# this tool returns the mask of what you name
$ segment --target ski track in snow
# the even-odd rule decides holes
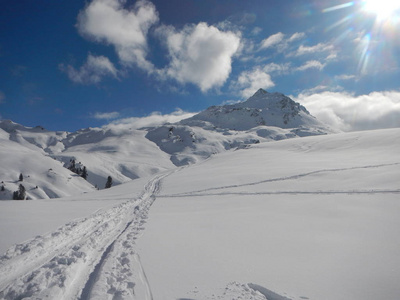
[[[260,181],[241,184],[216,187],[194,191],[172,194],[168,194],[158,195],[159,198],[173,198],[177,197],[200,196],[212,196],[235,195],[267,195],[290,194],[377,194],[400,193],[400,189],[385,190],[381,189],[363,190],[332,190],[324,191],[320,190],[314,191],[279,191],[257,192],[211,192],[215,191],[228,189],[253,186],[266,183],[290,180],[295,180],[300,178],[322,173],[338,172],[362,169],[378,168],[382,167],[400,165],[400,163],[392,163],[390,164],[384,164],[363,166],[346,168],[325,169],[284,177],[268,179]]]
[[[135,249],[135,240],[143,230],[150,207],[161,189],[161,179],[178,170],[174,170],[154,177],[147,183],[142,194],[138,199],[134,199],[118,205],[108,210],[101,210],[86,218],[71,222],[61,227],[54,232],[44,236],[38,236],[23,244],[16,245],[8,250],[0,259],[0,299],[10,300],[27,298],[38,299],[127,299],[152,299],[151,291],[141,264],[139,256]]]

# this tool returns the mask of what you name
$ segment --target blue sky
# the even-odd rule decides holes
[[[41,125],[48,129],[73,131],[81,128],[99,126],[109,122],[158,114],[175,116],[181,114],[203,110],[209,106],[246,99],[259,88],[286,94],[303,104],[321,120],[345,130],[369,129],[400,126],[400,5],[388,0],[349,1],[207,0],[132,1],[128,0],[55,1],[7,0],[2,2],[0,15],[0,118],[9,119],[27,126]]]

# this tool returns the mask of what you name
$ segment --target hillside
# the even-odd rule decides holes
[[[305,137],[252,145],[242,150],[222,153],[198,164],[168,170],[150,178],[141,178],[109,189],[52,201],[0,201],[0,248],[9,248],[0,259],[0,298],[11,299],[27,297],[57,299],[215,299],[295,300],[306,299],[397,300],[399,294],[400,260],[398,254],[400,220],[398,216],[400,187],[399,156],[400,128]],[[24,242],[28,234],[33,238]],[[12,246],[15,241],[23,242]]]
[[[145,132],[136,130],[117,132],[107,128],[92,128],[80,130],[74,133],[48,131],[39,127],[31,128],[20,125],[4,119],[0,124],[0,138],[1,142],[0,153],[0,178],[4,183],[6,191],[0,194],[0,199],[11,199],[12,192],[16,190],[19,184],[18,177],[21,172],[25,179],[23,183],[27,191],[27,198],[32,199],[55,198],[79,194],[100,188],[104,188],[107,177],[111,176],[115,185],[141,177],[150,175],[173,167],[168,156],[160,151],[158,147],[144,137]],[[76,174],[67,169],[73,158],[81,167],[86,166],[88,173],[87,181]]]
[[[215,106],[210,107],[206,110],[175,124],[168,124],[154,128],[150,128],[146,137],[155,143],[165,152],[171,155],[172,162],[178,166],[199,162],[213,154],[244,148],[250,145],[276,140],[339,132],[322,123],[312,116],[304,107],[282,94],[278,93],[269,93],[260,88],[252,97],[245,101],[231,105]]]
[[[203,163],[186,168],[165,178],[162,189],[150,213],[145,235],[138,242],[142,261],[155,299],[239,299],[239,294],[245,299],[256,299],[257,294],[245,292],[253,290],[263,293],[267,299],[300,299],[320,300],[349,299],[353,300],[398,299],[400,291],[397,281],[400,276],[400,260],[397,255],[400,239],[397,233],[399,228],[400,162],[400,128],[372,131],[345,133],[301,138],[254,145],[245,150],[223,153]],[[270,289],[283,296],[268,298]]]
[[[10,199],[21,183],[17,181],[19,174],[23,174],[25,178],[24,184],[28,199],[58,198],[104,188],[108,176],[112,177],[114,186],[131,180],[148,176],[179,166],[193,164],[207,159],[213,155],[227,151],[246,148],[250,145],[277,140],[336,132],[311,116],[305,108],[284,95],[277,93],[271,94],[261,89],[246,101],[232,105],[212,107],[188,119],[172,124],[166,124],[149,128],[140,128],[130,127],[129,123],[122,127],[111,124],[98,128],[82,129],[72,133],[63,131],[49,131],[39,126],[31,128],[6,120],[0,121],[0,181],[4,182],[4,192],[0,192],[0,199]],[[81,168],[86,167],[88,171],[87,181],[68,169],[73,159]]]

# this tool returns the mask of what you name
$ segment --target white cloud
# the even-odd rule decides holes
[[[147,34],[150,27],[159,21],[155,6],[151,2],[144,0],[139,0],[132,8],[128,9],[124,8],[124,4],[126,4],[126,0],[93,0],[79,13],[77,26],[80,33],[84,36],[92,39],[98,42],[102,42],[113,45],[122,63],[128,65],[135,65],[151,73],[154,68],[153,64],[146,59],[148,50],[147,39]]]
[[[266,73],[271,73],[276,72],[279,74],[285,74],[289,72],[291,64],[289,63],[279,64],[273,63],[271,63],[264,66],[263,69]]]
[[[82,84],[94,84],[98,83],[106,76],[111,76],[117,79],[117,70],[107,57],[103,56],[94,56],[89,54],[86,62],[77,71],[73,66],[69,65],[60,64],[60,68],[63,72],[67,73],[68,77],[74,82]]]
[[[319,44],[312,46],[308,46],[300,45],[296,52],[293,54],[296,56],[302,56],[302,55],[318,53],[325,52],[330,52],[330,53],[334,51],[334,46],[330,44],[323,43],[319,43]]]
[[[284,38],[285,35],[281,32],[279,32],[275,34],[270,36],[262,41],[261,43],[261,47],[259,48],[264,49],[269,48],[282,42]]]
[[[325,66],[325,64],[323,64],[320,62],[316,60],[310,60],[312,61],[308,61],[301,66],[294,69],[294,71],[304,71],[310,69],[315,69],[322,70]]]
[[[303,32],[297,32],[293,34],[288,40],[288,42],[292,42],[303,38],[307,35]]]
[[[312,88],[303,90],[301,93],[303,96],[307,95],[311,95],[316,93],[327,92],[340,92],[344,91],[344,89],[343,87],[338,85],[334,86],[330,85],[319,85]]]
[[[254,27],[251,32],[251,35],[255,35],[254,36],[259,34],[262,30],[262,28],[258,27]]]
[[[145,127],[150,127],[162,125],[168,123],[174,123],[184,119],[192,117],[195,113],[186,112],[178,108],[177,110],[169,114],[162,114],[158,112],[154,112],[148,116],[142,117],[137,117],[127,118],[116,120],[105,126],[116,131],[120,131],[120,132],[132,129],[137,129]]]
[[[260,46],[259,49],[260,50],[268,48],[275,47],[277,48],[278,52],[283,52],[289,48],[290,44],[305,37],[306,35],[305,33],[301,32],[297,32],[293,34],[288,38],[286,38],[286,35],[281,32],[272,35],[262,41]]]
[[[295,99],[302,104],[316,117],[320,120],[336,128],[346,131],[367,130],[385,128],[400,127],[400,92],[396,91],[388,91],[384,92],[374,92],[367,95],[356,96],[342,92],[325,92],[311,95],[307,94],[301,94]]]
[[[352,80],[358,78],[354,75],[343,74],[341,75],[336,75],[334,78],[337,80]]]
[[[240,90],[241,95],[245,98],[252,96],[258,89],[262,88],[267,89],[271,87],[275,86],[274,82],[272,81],[271,76],[262,70],[257,67],[255,70],[242,72],[239,76],[237,81],[232,85],[235,90]]]
[[[93,118],[101,120],[109,120],[116,119],[121,115],[117,112],[113,112],[103,113],[97,112],[92,115]]]
[[[214,87],[218,87],[223,85],[229,76],[231,69],[232,57],[239,48],[240,42],[240,35],[230,31],[224,32],[213,26],[210,26],[205,23],[201,23],[191,26],[187,26],[178,32],[174,28],[164,26],[158,30],[159,35],[166,39],[166,43],[171,61],[167,67],[159,72],[161,77],[174,79],[181,83],[191,83],[196,85],[204,92]]]

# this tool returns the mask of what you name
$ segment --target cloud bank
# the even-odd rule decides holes
[[[389,91],[387,92],[374,92],[367,95],[354,96],[350,94],[342,92],[325,92],[317,94],[301,94],[294,99],[304,105],[310,112],[313,115],[321,121],[336,128],[346,131],[371,130],[376,129],[400,127],[400,92],[396,91]]]
[[[116,120],[104,126],[111,129],[115,131],[121,132],[133,129],[138,129],[146,127],[151,127],[163,125],[167,123],[174,123],[184,119],[192,117],[195,113],[186,112],[178,108],[177,110],[169,114],[162,114],[158,112],[154,112],[148,116],[142,117],[137,117],[127,118]]]

